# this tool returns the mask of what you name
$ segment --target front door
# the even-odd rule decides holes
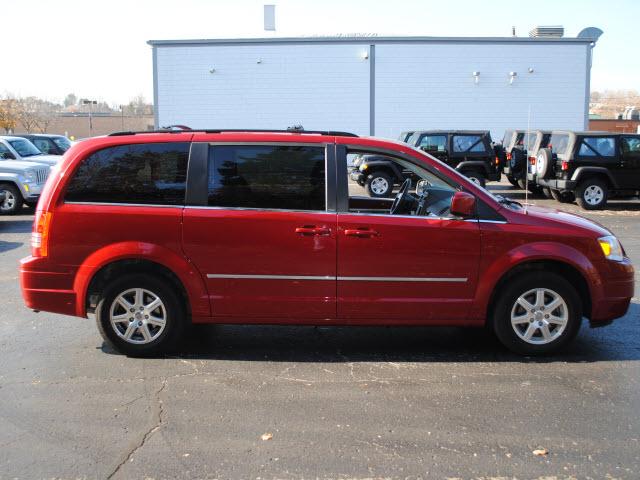
[[[347,186],[338,185],[338,192],[348,192],[348,200],[338,199],[338,227],[337,231],[338,263],[337,277],[338,317],[350,323],[440,324],[445,323],[465,323],[476,289],[480,257],[480,234],[478,221],[456,218],[449,213],[450,200],[457,188],[432,172],[406,160],[389,155],[389,159],[398,163],[428,182],[417,193],[414,186],[393,214],[391,201],[385,203],[378,199],[367,199],[359,186],[347,180],[345,157],[359,153],[354,149],[338,155],[338,181],[346,182]]]
[[[292,321],[315,323],[319,320],[334,319],[336,312],[336,214],[327,204],[327,165],[324,145],[246,145],[208,145],[206,194],[205,205],[190,205],[185,209],[183,231],[184,251],[205,278],[213,316],[227,321],[285,323]],[[189,175],[194,172],[194,152],[197,148],[192,151]]]
[[[621,170],[623,174],[619,181],[622,188],[627,188],[636,190],[640,190],[640,136],[623,136],[621,139]]]

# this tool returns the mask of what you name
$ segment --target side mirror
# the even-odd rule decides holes
[[[466,192],[462,192],[458,191],[453,196],[451,201],[450,214],[464,218],[472,217],[475,215],[476,199],[472,194]]]

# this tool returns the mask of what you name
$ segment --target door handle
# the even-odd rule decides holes
[[[326,236],[330,235],[331,230],[326,227],[317,227],[313,225],[308,226],[298,227],[295,229],[295,233],[305,236]]]
[[[370,238],[375,236],[379,236],[379,233],[377,231],[366,229],[345,229],[344,233],[345,233],[346,236],[351,236],[361,238]]]

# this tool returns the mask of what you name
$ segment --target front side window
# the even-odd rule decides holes
[[[105,148],[94,153],[84,160],[77,169],[67,188],[65,200],[73,202],[117,203],[167,205],[184,205],[186,176],[189,148],[189,143],[146,143],[148,144],[124,145]]]
[[[9,159],[15,159],[15,157],[7,147],[1,143],[0,144],[0,159],[6,160]]]
[[[13,139],[8,141],[12,148],[22,157],[28,157],[32,156],[41,155],[42,153],[39,149],[32,144],[29,140],[23,139]]]
[[[53,141],[62,152],[66,152],[71,146],[71,142],[65,137],[53,137]]]
[[[592,157],[594,156],[611,157],[615,156],[615,139],[612,137],[588,137],[584,138],[579,150],[578,155],[581,156]]]
[[[391,155],[354,150],[348,150],[347,155],[347,163],[351,157],[361,156],[372,160],[366,169],[347,173],[348,199],[348,212],[364,214],[417,216],[430,217],[450,217],[450,208],[451,200],[458,187],[420,165]],[[401,191],[406,182],[408,189],[403,196]]]
[[[208,206],[240,208],[275,209],[311,211],[324,211],[326,207],[325,147],[307,146],[237,145],[210,146],[209,155]]]
[[[485,152],[485,147],[483,141],[483,137],[480,135],[454,135],[452,141],[453,147],[453,151],[457,153],[468,153]]]
[[[640,155],[640,137],[622,137],[622,149],[625,154],[629,154]]]
[[[445,152],[446,148],[446,143],[447,139],[446,135],[426,135],[421,138],[418,148],[419,148],[429,151]]]
[[[41,152],[45,154],[49,154],[51,150],[51,147],[48,140],[46,139],[41,138],[37,138],[32,140],[32,142]]]

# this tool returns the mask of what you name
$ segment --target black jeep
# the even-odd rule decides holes
[[[552,132],[549,148],[542,149],[537,153],[536,168],[536,181],[538,185],[548,188],[556,199],[562,202],[572,201],[574,197],[582,208],[590,210],[601,209],[606,206],[608,198],[614,196],[620,198],[639,196],[640,192],[640,135],[605,132]]]
[[[509,182],[513,185],[523,189],[528,189],[533,193],[541,193],[542,189],[536,185],[535,181],[531,181],[535,171],[535,161],[538,151],[542,148],[546,148],[549,142],[551,135],[550,131],[535,130],[528,132],[524,130],[509,130],[505,132],[503,144],[506,160],[503,171]]]
[[[432,131],[417,131],[409,139],[409,144],[424,151],[437,158],[458,171],[479,185],[484,186],[486,181],[500,181],[504,151],[501,145],[496,145],[492,143],[490,131],[442,130],[434,130]]]
[[[394,185],[401,185],[407,178],[411,178],[414,186],[420,179],[414,173],[406,169],[386,156],[382,155],[359,155],[354,158],[350,173],[350,179],[366,189],[367,194],[372,197],[384,198],[391,197]]]

